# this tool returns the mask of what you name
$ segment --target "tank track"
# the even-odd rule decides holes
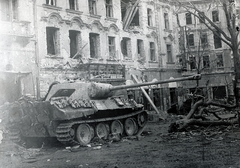
[[[57,140],[64,144],[69,145],[79,145],[79,143],[71,136],[71,132],[72,126],[82,124],[88,124],[101,122],[114,121],[112,120],[127,119],[125,118],[136,116],[141,113],[148,113],[145,111],[140,111],[138,112],[129,114],[115,117],[107,118],[98,119],[88,120],[74,121],[70,121],[63,123],[59,124],[56,130],[56,134]],[[137,134],[143,129],[139,129],[137,133],[135,134]],[[146,123],[145,125],[142,127],[145,127]]]

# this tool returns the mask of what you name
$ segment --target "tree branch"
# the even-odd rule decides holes
[[[228,42],[231,42],[231,38],[220,28],[213,22],[204,14],[202,16],[207,20],[210,25],[209,25],[205,22],[202,23],[207,26],[209,30],[210,30],[216,35],[224,42],[229,46],[232,48],[232,44]],[[191,5],[192,6],[187,5],[189,6],[181,6],[185,9],[190,13],[201,20],[203,19],[200,16],[199,18],[199,13],[201,13],[201,11],[197,9],[194,5],[190,3]],[[194,10],[198,12],[198,14],[195,13],[189,10],[189,8]],[[215,32],[217,31],[225,37],[223,38],[217,33]],[[214,28],[216,29],[213,29]]]

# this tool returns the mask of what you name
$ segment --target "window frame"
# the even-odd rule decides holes
[[[214,33],[213,33],[214,47],[215,49],[222,48],[222,41],[220,37],[218,37],[222,35],[220,33],[219,36]]]
[[[94,33],[89,33],[89,37],[90,53],[90,58],[92,58],[96,59],[100,57],[100,34]]]
[[[186,25],[188,25],[193,24],[192,19],[192,17],[191,12],[190,14],[189,12],[185,14],[186,20]]]
[[[57,6],[57,0],[46,0],[46,5],[55,6]]]
[[[113,18],[113,0],[106,0],[105,6],[106,8],[106,17]],[[109,2],[111,3],[108,3]]]
[[[78,4],[78,0],[70,0],[68,1],[69,3],[69,9],[72,10],[79,10]],[[72,4],[74,5],[71,5]]]
[[[221,52],[220,54],[216,54],[217,60],[217,68],[223,68],[224,66],[223,54]],[[218,58],[221,56],[221,59]]]
[[[218,10],[214,10],[213,12],[212,10],[212,21],[215,22],[219,22],[219,11]]]
[[[156,61],[156,55],[155,50],[156,46],[155,48],[155,43],[153,42],[149,42],[150,56],[150,61]]]
[[[92,15],[97,15],[97,9],[96,0],[88,0],[89,9],[89,13]]]
[[[148,20],[147,20],[148,22],[148,26],[153,26],[152,17],[152,13],[153,13],[151,8],[147,8],[147,16]]]
[[[210,59],[209,55],[205,55],[204,57],[203,55],[203,68],[210,68]]]
[[[70,58],[74,58],[73,57],[76,53],[81,54],[79,53],[78,52],[79,47],[80,49],[81,43],[81,32],[76,30],[69,30],[69,34],[70,46]],[[74,49],[72,48],[75,47],[71,45],[72,43],[72,37],[70,36],[74,36],[75,37],[74,41],[75,39],[75,46],[76,50],[77,51],[73,52]]]
[[[53,27],[46,27],[46,37],[47,51],[47,55],[53,56],[57,56],[59,54],[60,50],[60,45],[59,47],[60,43],[59,28]]]
[[[194,34],[188,34],[187,37],[187,46],[193,47],[194,45],[195,47],[194,38]],[[190,39],[190,37],[191,37],[191,38]]]
[[[165,28],[166,30],[170,30],[169,17],[168,13],[164,13],[164,18]]]
[[[172,45],[170,44],[166,44],[167,57],[168,63],[173,63],[173,59],[172,50]]]
[[[3,21],[14,21],[19,20],[19,12],[18,8],[19,4],[19,0],[4,0],[2,3],[0,10],[1,12],[1,16],[0,20]]]
[[[116,46],[115,37],[111,36],[108,36],[108,41],[109,53],[109,57],[116,58]]]

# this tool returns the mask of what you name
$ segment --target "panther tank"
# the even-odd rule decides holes
[[[148,118],[148,114],[144,109],[142,104],[137,104],[133,99],[129,99],[127,93],[126,89],[130,88],[167,83],[187,80],[200,79],[199,75],[192,76],[154,82],[141,83],[129,85],[111,86],[113,85],[102,83],[89,83],[85,82],[65,83],[54,83],[50,86],[47,94],[43,100],[36,100],[24,97],[13,103],[6,104],[0,108],[0,117],[2,120],[1,124],[2,124],[13,141],[17,141],[23,137],[55,137],[64,144],[74,144],[87,145],[95,137],[102,139],[106,139],[111,135],[118,134],[121,136],[130,136],[139,134],[147,124]]]

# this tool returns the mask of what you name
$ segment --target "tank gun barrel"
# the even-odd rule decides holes
[[[91,83],[91,84],[88,88],[88,93],[89,97],[95,99],[106,98],[108,97],[110,92],[112,91],[124,89],[140,87],[142,86],[155,85],[159,84],[175,82],[189,80],[197,80],[201,79],[201,75],[199,74],[195,75],[186,77],[171,79],[159,81],[153,82],[139,83],[131,85],[127,85],[113,86],[109,84],[107,84]]]
[[[123,89],[134,88],[143,86],[154,85],[168,83],[181,81],[190,80],[200,80],[201,78],[201,74],[197,74],[195,75],[186,77],[171,79],[164,80],[151,82],[141,83],[139,83],[131,85],[127,85],[113,86],[110,88],[110,91],[118,90]]]

